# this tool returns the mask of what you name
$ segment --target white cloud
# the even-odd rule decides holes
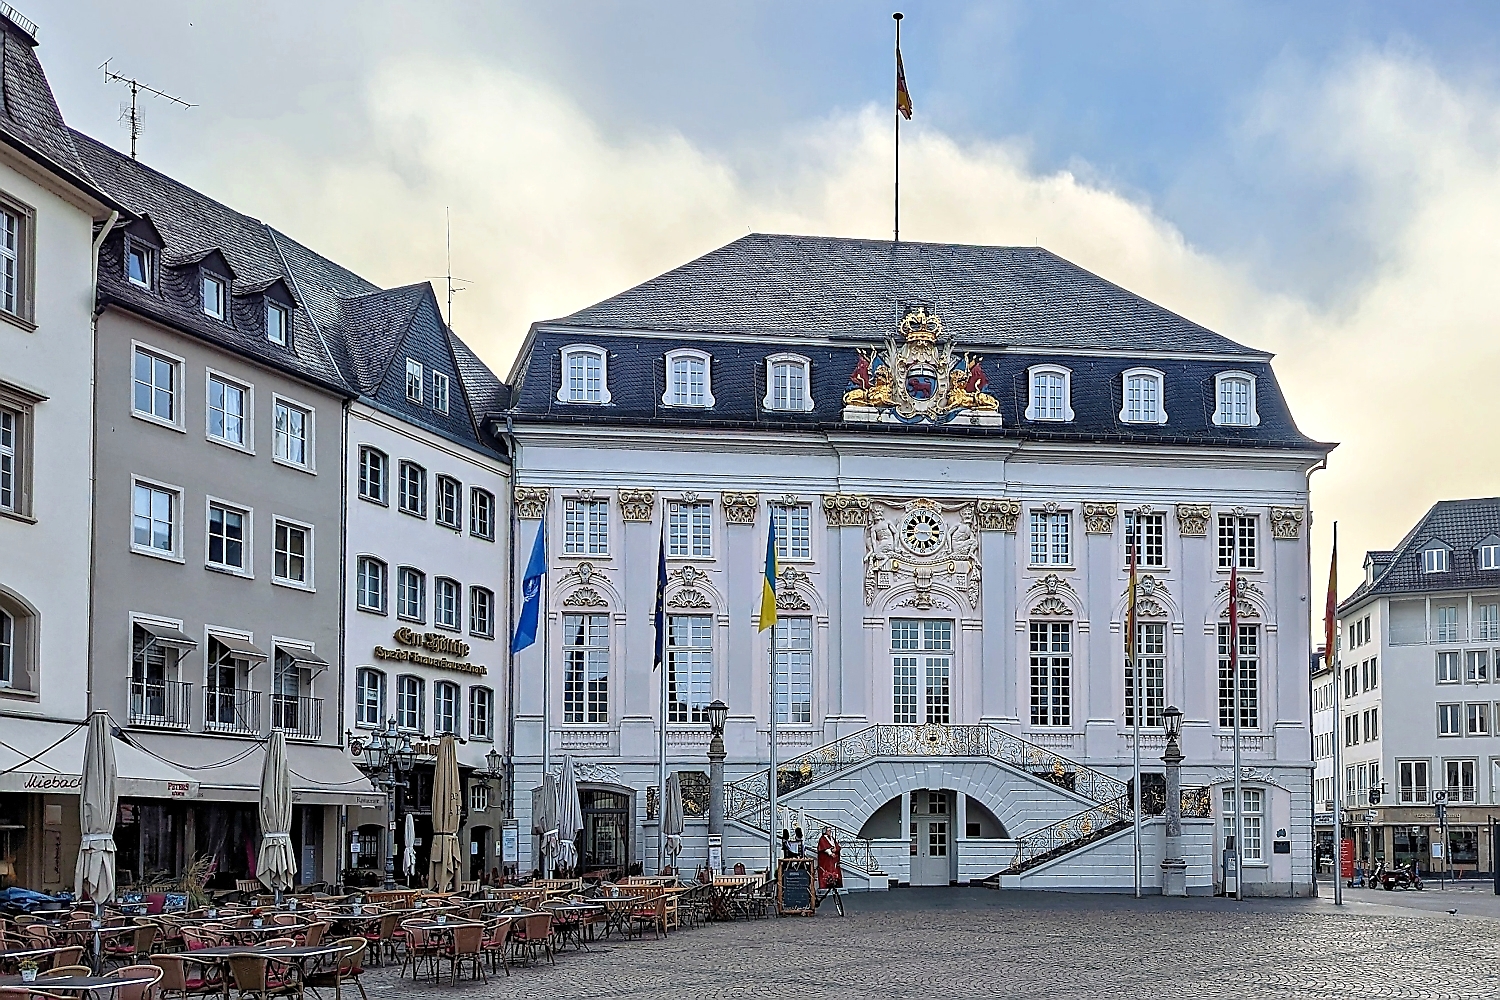
[[[1360,212],[1382,250],[1352,296],[1330,310],[1259,288],[1239,263],[1199,252],[1149,206],[1068,173],[1034,174],[1020,145],[962,143],[928,127],[910,127],[903,142],[903,236],[918,240],[1041,245],[1244,343],[1278,352],[1277,371],[1305,432],[1344,442],[1315,481],[1320,552],[1333,517],[1344,523],[1345,582],[1352,580],[1364,547],[1389,547],[1435,498],[1495,493],[1492,433],[1500,412],[1492,381],[1500,346],[1489,295],[1500,256],[1500,111],[1488,95],[1457,90],[1428,66],[1401,56],[1369,52],[1333,69],[1314,85],[1269,89],[1246,131],[1308,171],[1349,174],[1360,187]],[[890,224],[890,118],[883,111],[792,127],[777,146],[757,152],[754,176],[668,132],[611,141],[565,96],[506,68],[415,59],[386,66],[366,96],[376,148],[321,149],[315,161],[287,149],[248,161],[227,135],[219,167],[230,199],[384,285],[442,273],[444,206],[453,208],[455,273],[474,282],[458,299],[455,325],[503,375],[529,322],[580,308],[753,230],[886,237]]]

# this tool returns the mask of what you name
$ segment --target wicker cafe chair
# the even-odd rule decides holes
[[[220,964],[216,961],[196,960],[185,954],[156,954],[151,956],[150,963],[162,970],[163,977],[158,986],[158,993],[165,1000],[174,994],[178,999],[191,996],[222,993],[224,982]]]
[[[157,928],[155,924],[137,925],[132,934],[113,935],[103,943],[103,951],[105,960],[123,961],[129,964],[141,963],[150,955],[157,935]]]
[[[510,936],[515,954],[526,952],[529,963],[534,960],[539,952],[545,954],[549,962],[555,961],[553,956],[551,923],[553,915],[549,912],[523,914],[513,923]]]
[[[412,969],[413,980],[419,975],[422,962],[426,960],[431,971],[436,976],[438,949],[436,939],[424,929],[413,926],[409,923],[403,923],[402,927],[405,937],[405,954],[399,975],[404,977],[408,964]]]
[[[487,923],[482,944],[483,951],[490,958],[491,972],[495,971],[497,962],[504,968],[505,976],[509,977],[509,964],[506,952],[506,948],[513,921],[510,917],[502,917]]]
[[[266,1000],[271,996],[294,995],[300,998],[304,996],[302,981],[295,964],[277,961],[266,955],[231,955],[228,959],[233,986],[241,998],[251,996]]]
[[[52,961],[51,968],[77,965],[82,962],[85,949],[81,944],[57,949],[52,955]]]
[[[124,966],[109,973],[103,978],[134,980],[123,984],[114,990],[115,1000],[156,1000],[158,984],[163,977],[163,971],[153,964]]]
[[[331,986],[335,992],[335,1000],[342,1000],[342,985],[351,981],[358,989],[362,1000],[368,1000],[361,978],[363,974],[363,962],[367,947],[367,941],[361,937],[341,938],[337,943],[343,950],[338,962],[333,968],[305,976],[304,985],[316,992]]]
[[[396,953],[396,940],[395,935],[401,915],[393,912],[381,914],[378,925],[365,925],[365,929],[360,936],[373,948],[374,964],[378,965],[382,963],[383,956],[388,953],[393,960]]]
[[[485,927],[477,924],[467,924],[453,927],[448,936],[443,942],[438,953],[439,965],[439,976],[441,962],[446,959],[450,965],[451,981],[457,982],[459,971],[465,963],[473,969],[473,978],[488,982],[483,966],[483,943]]]
[[[667,898],[665,893],[658,893],[641,900],[643,901],[630,912],[629,925],[632,931],[642,932],[646,926],[652,927],[656,937],[666,936],[667,930]]]
[[[300,945],[315,947],[322,943],[323,938],[331,924],[325,921],[315,921],[307,925],[304,930],[295,935]]]
[[[38,979],[46,979],[70,976],[93,976],[93,970],[90,966],[81,964],[56,967],[38,974]]]

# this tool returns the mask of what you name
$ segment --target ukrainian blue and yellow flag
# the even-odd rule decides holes
[[[777,575],[776,534],[774,519],[768,517],[769,525],[762,594],[758,620],[758,630],[763,631],[774,626],[777,620],[775,581]]]

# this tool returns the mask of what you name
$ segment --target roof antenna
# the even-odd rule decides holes
[[[138,139],[141,129],[141,118],[138,106],[138,96],[141,92],[160,97],[187,108],[191,108],[197,106],[156,88],[147,85],[132,77],[127,77],[112,71],[110,67],[111,60],[106,60],[100,67],[104,73],[104,83],[115,82],[126,84],[130,89],[130,102],[128,106],[122,103],[119,120],[126,123],[130,134],[130,157],[136,160]]]
[[[453,298],[454,294],[466,289],[462,287],[455,287],[455,280],[462,285],[468,284],[468,280],[454,277],[452,273],[451,260],[451,213],[449,207],[445,206],[446,242],[447,265],[445,274],[447,298],[447,324],[451,333],[453,327],[452,320]]]

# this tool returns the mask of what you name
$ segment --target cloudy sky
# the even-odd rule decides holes
[[[1340,520],[1344,592],[1354,585],[1363,549],[1390,547],[1435,499],[1494,495],[1500,403],[1494,293],[1500,258],[1500,8],[1491,3],[1306,2],[945,2],[906,2],[902,48],[917,112],[903,139],[903,236],[919,240],[1042,245],[1244,343],[1269,350],[1304,431],[1341,445],[1314,479],[1316,588],[1322,586],[1329,523]],[[584,306],[752,230],[887,238],[890,224],[891,4],[844,0],[748,3],[689,2],[401,3],[24,0],[18,6],[41,25],[43,61],[69,123],[123,149],[129,140],[117,120],[124,89],[101,82],[102,61],[197,104],[189,110],[146,99],[142,160],[275,225],[383,285],[443,275],[445,209],[453,216],[453,272],[469,282],[455,302],[454,326],[504,375],[528,323]]]

